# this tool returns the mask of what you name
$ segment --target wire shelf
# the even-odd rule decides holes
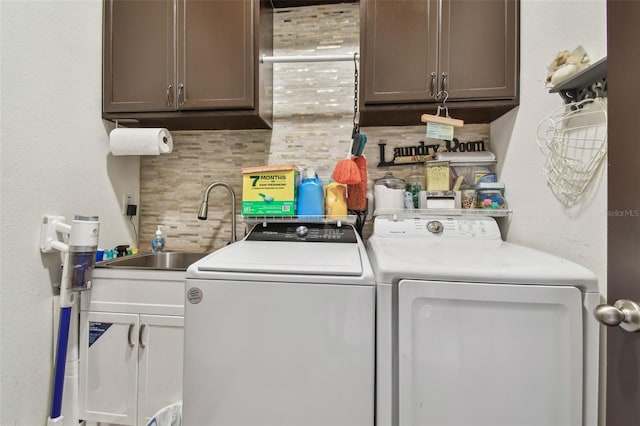
[[[357,216],[353,215],[323,216],[325,215],[301,215],[299,216],[241,216],[241,221],[247,224],[272,223],[312,223],[343,224],[355,224],[357,220]]]
[[[495,217],[511,217],[512,211],[508,209],[484,209],[480,208],[462,209],[446,209],[432,208],[430,209],[376,209],[374,212],[374,217],[381,216],[393,216],[404,219],[414,217],[418,218],[428,216],[472,216]]]

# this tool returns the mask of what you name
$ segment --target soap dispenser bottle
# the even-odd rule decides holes
[[[151,244],[152,252],[155,253],[163,252],[165,247],[165,239],[162,234],[161,228],[159,225],[155,234],[155,238],[151,241]]]

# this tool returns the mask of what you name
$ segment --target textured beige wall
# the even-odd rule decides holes
[[[258,130],[246,131],[174,132],[174,151],[169,155],[154,157],[141,157],[140,236],[140,250],[147,251],[157,225],[162,225],[167,237],[167,250],[207,251],[224,246],[230,239],[230,203],[228,194],[221,188],[214,188],[210,197],[208,221],[198,221],[197,213],[203,190],[213,181],[225,181],[235,188],[238,214],[241,202],[241,167],[269,164],[294,163],[301,167],[313,167],[326,184],[336,163],[345,158],[350,146],[354,99],[354,63],[347,61],[320,63],[283,63],[274,65],[274,125],[271,131]],[[311,55],[347,54],[359,51],[359,4],[333,4],[277,10],[274,16],[274,55]],[[379,158],[379,143],[386,143],[388,153],[395,146],[414,146],[425,140],[425,129],[416,117],[416,126],[363,128],[368,140],[365,153],[371,178],[381,177],[388,169],[400,178],[409,175],[410,166],[376,168]],[[466,125],[455,133],[460,140],[488,139],[490,125]],[[238,222],[238,237],[242,237],[245,227]]]

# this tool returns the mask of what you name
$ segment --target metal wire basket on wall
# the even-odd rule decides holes
[[[547,181],[557,197],[567,205],[574,205],[580,200],[599,168],[607,153],[607,113],[606,102],[601,98],[595,98],[564,105],[554,111],[538,125],[537,142],[546,159],[543,171]]]

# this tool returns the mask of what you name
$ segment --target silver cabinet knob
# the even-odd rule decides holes
[[[616,301],[613,306],[605,304],[599,305],[594,309],[594,316],[601,324],[609,326],[618,326],[618,325],[626,331],[633,332],[640,330],[640,306],[631,300],[621,299]]]
[[[128,329],[127,337],[128,339],[128,343],[129,347],[133,348],[135,346],[135,342],[132,339],[132,333],[135,326],[135,324],[134,323],[130,323]]]
[[[143,337],[144,333],[144,331],[146,328],[146,324],[144,323],[142,324],[141,325],[139,331],[139,337],[138,335],[140,347],[142,348],[146,348],[147,344],[144,339]]]
[[[437,73],[435,72],[431,72],[430,75],[430,95],[432,98],[436,98],[437,94],[436,88],[437,84]]]
[[[442,92],[448,92],[448,74],[445,72],[443,72],[441,76],[442,77],[441,84],[441,88]]]
[[[178,86],[178,97],[177,95],[178,101],[178,106],[183,106],[184,104],[184,100],[185,96],[184,95],[184,91],[185,87],[183,83],[180,83]]]
[[[166,93],[166,101],[167,107],[171,108],[173,106],[172,103],[172,93],[173,93],[172,89],[172,85],[171,84],[167,86]]]

